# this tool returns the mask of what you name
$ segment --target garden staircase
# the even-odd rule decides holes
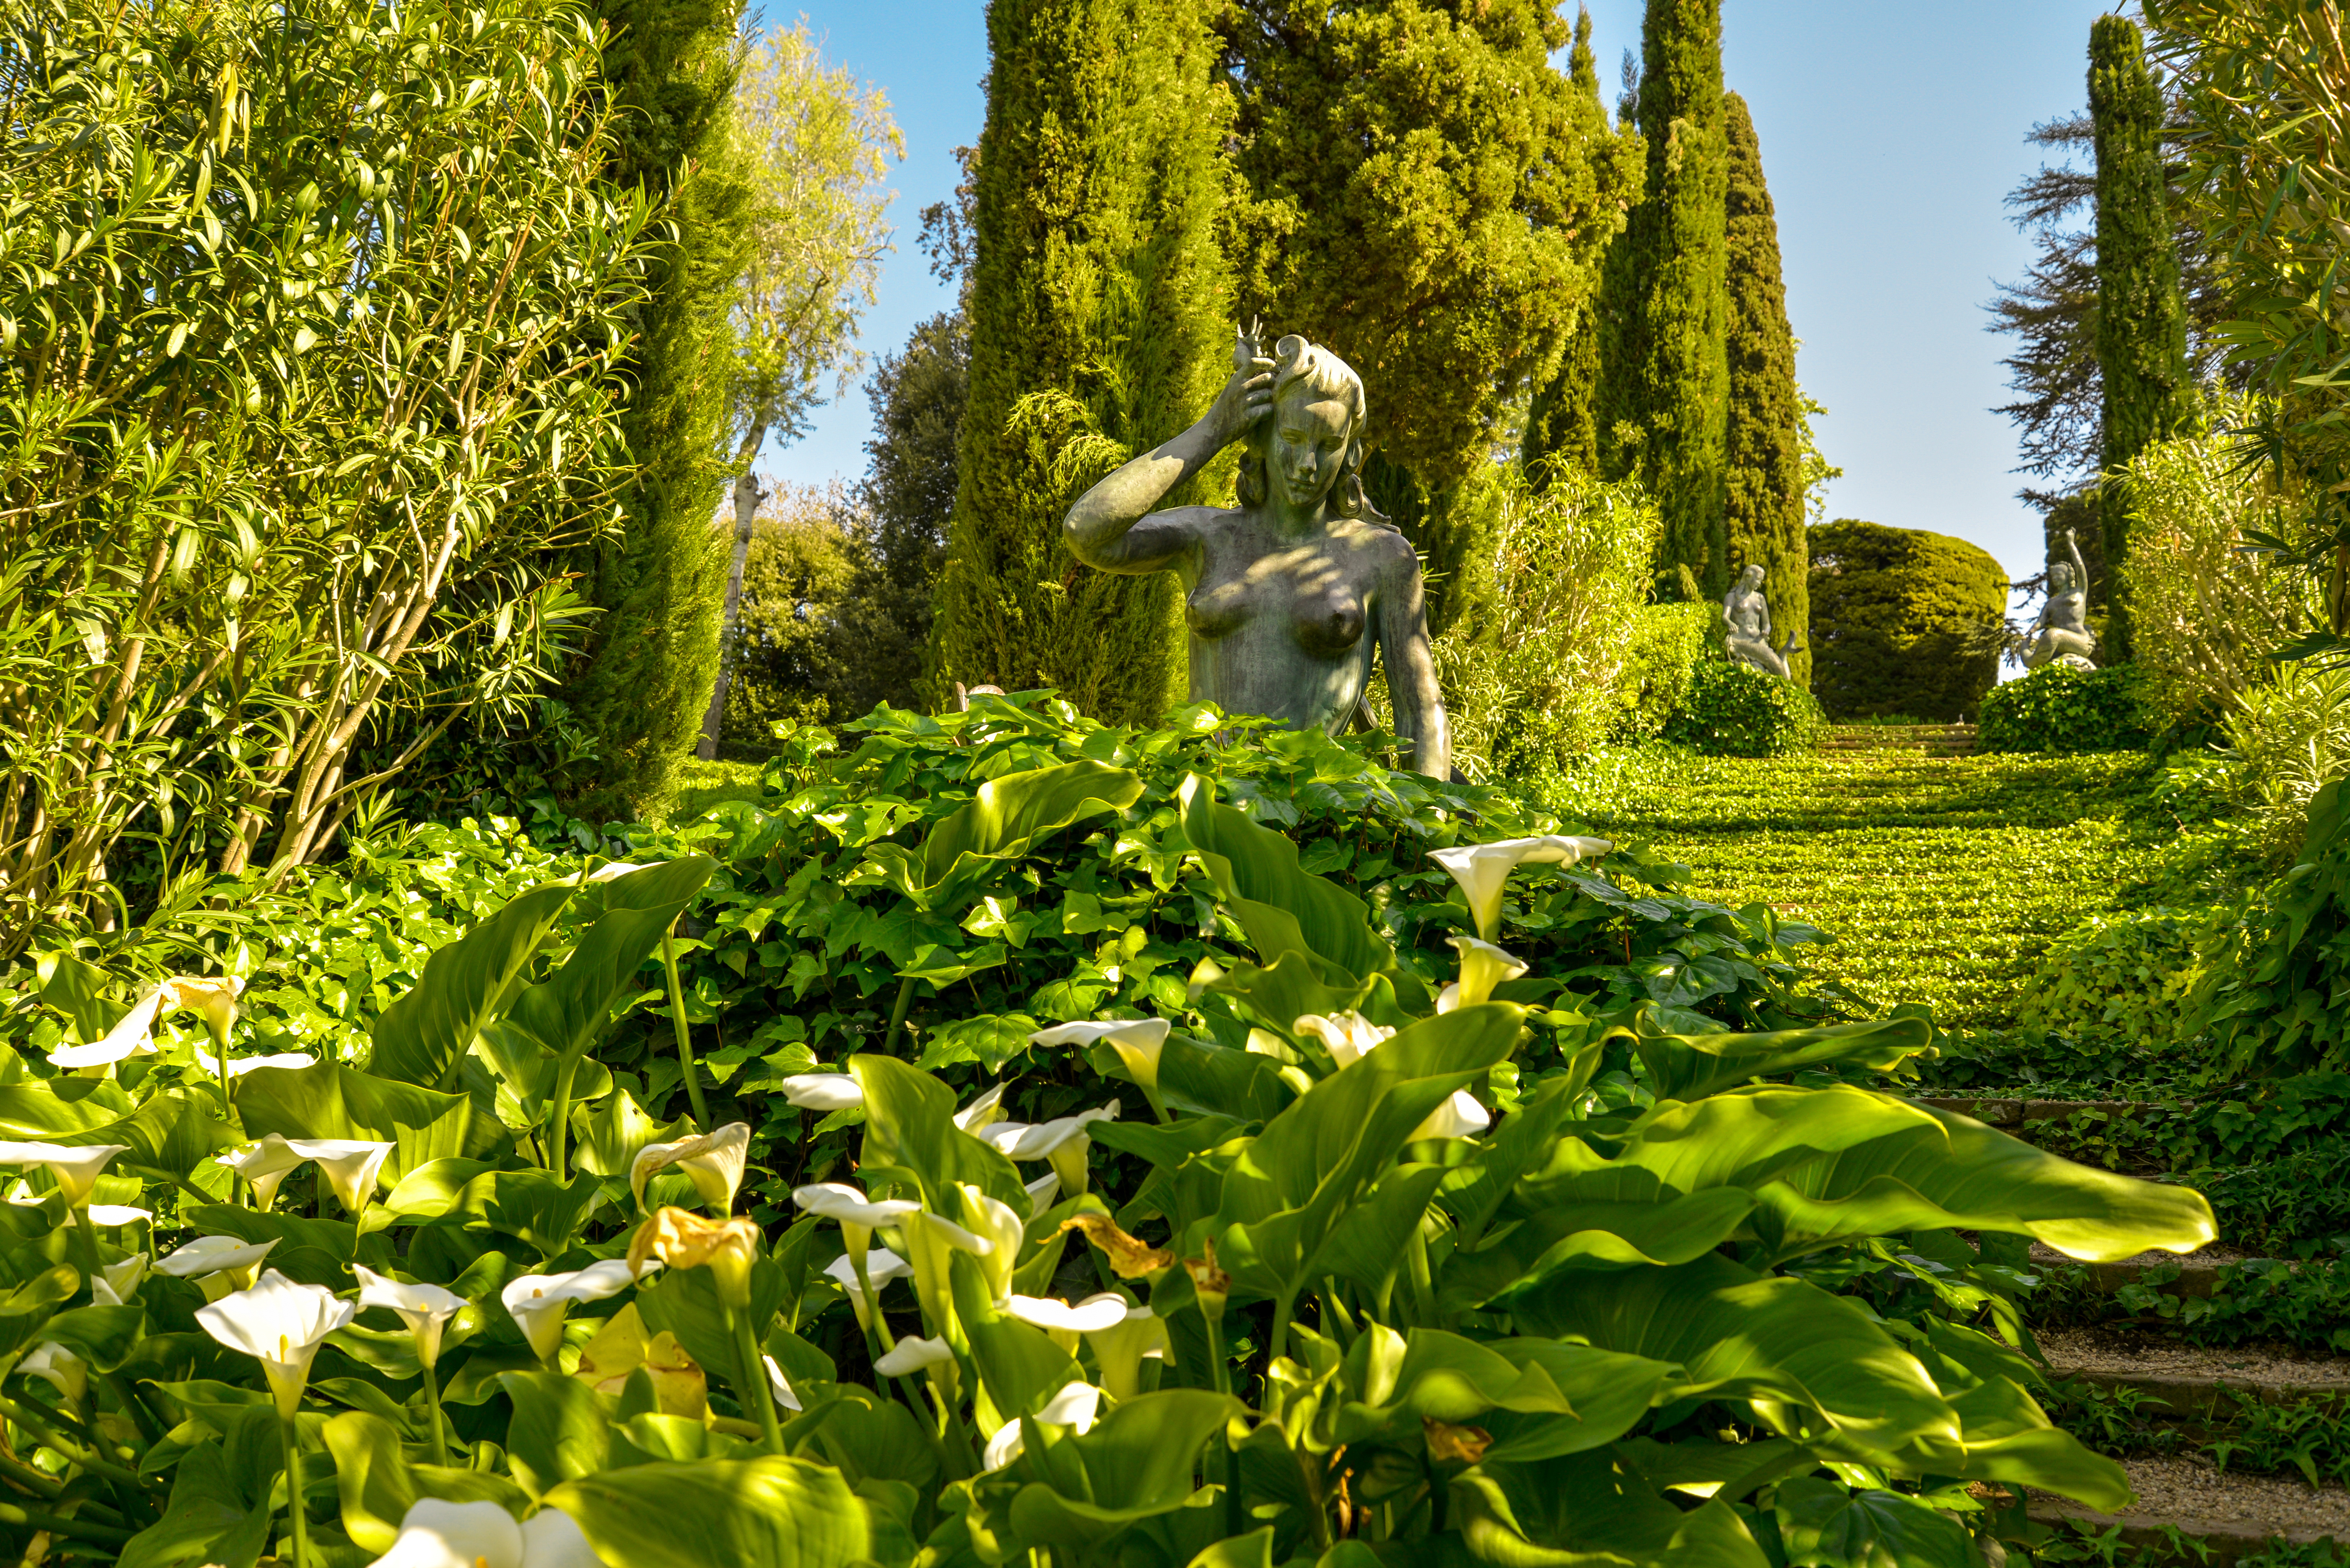
[[[1961,756],[1972,754],[1978,727],[1966,723],[1937,724],[1845,724],[1829,726],[1821,747],[1828,752],[1906,751],[1934,756]]]

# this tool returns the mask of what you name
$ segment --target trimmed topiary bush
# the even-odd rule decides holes
[[[1716,618],[1715,607],[1703,602],[1651,605],[1637,612],[1617,690],[1622,707],[1612,738],[1633,742],[1657,738],[1673,714],[1685,705],[1696,668],[1707,659],[1709,628]]]
[[[1812,690],[1828,713],[1839,719],[1903,714],[1938,722],[1970,717],[1997,680],[1996,642],[1985,633],[2006,614],[2007,579],[1999,563],[1980,547],[1951,536],[1846,519],[1810,529],[1810,627],[1814,656]]]
[[[2148,746],[2159,726],[2148,700],[2147,675],[2134,665],[2086,670],[2052,663],[2016,680],[1995,688],[1981,700],[1978,751],[2068,754],[2137,750]]]
[[[1687,697],[1664,725],[1663,739],[1709,754],[1755,757],[1784,755],[1814,749],[1827,721],[1818,702],[1800,687],[1742,664],[1708,659],[1695,665]]]

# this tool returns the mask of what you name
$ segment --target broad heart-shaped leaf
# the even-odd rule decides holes
[[[2116,1261],[2153,1248],[2187,1253],[2217,1239],[2209,1201],[2189,1189],[2145,1181],[2063,1159],[1956,1113],[1919,1107],[1939,1127],[1908,1130],[1825,1156],[1759,1188],[1756,1229],[1783,1252],[1827,1240],[1924,1229],[1966,1229],[2022,1232],[2073,1257],[2098,1262]]]
[[[1262,1024],[1286,1036],[1293,1032],[1295,1019],[1306,1014],[1332,1015],[1362,1008],[1370,983],[1367,978],[1343,985],[1328,984],[1315,973],[1311,957],[1303,950],[1288,950],[1266,967],[1237,961],[1227,970],[1211,964],[1193,972],[1196,985],[1205,973],[1204,992],[1232,996]]]
[[[663,932],[705,885],[716,864],[710,857],[686,856],[618,877],[603,888],[606,909],[587,926],[561,967],[545,981],[522,988],[514,997],[504,1019],[508,1028],[533,1041],[560,1061],[577,1059],[600,1037],[608,1023],[611,1008],[631,990],[637,973],[660,943]]]
[[[1080,761],[1000,776],[981,785],[969,804],[936,824],[926,836],[920,853],[925,889],[935,898],[950,884],[985,868],[972,864],[1025,854],[1036,840],[1084,818],[1130,806],[1143,794],[1143,782],[1133,772],[1090,761]]]
[[[219,1119],[217,1098],[210,1094],[181,1088],[166,1089],[134,1099],[111,1081],[59,1077],[0,1086],[0,1136],[73,1146],[109,1143],[129,1146],[109,1168],[138,1168],[169,1180],[184,1175],[210,1155],[236,1143],[234,1130]]]
[[[1343,1391],[1331,1431],[1335,1440],[1350,1445],[1395,1440],[1399,1423],[1416,1436],[1422,1419],[1484,1427],[1495,1439],[1490,1459],[1530,1460],[1553,1458],[1611,1443],[1637,1424],[1677,1375],[1677,1368],[1660,1362],[1550,1340],[1523,1337],[1480,1344],[1439,1329],[1412,1329],[1405,1335],[1376,1324],[1367,1325],[1345,1355]]]
[[[1420,1227],[1432,1195],[1448,1172],[1437,1165],[1408,1165],[1391,1168],[1378,1175],[1360,1199],[1347,1210],[1333,1228],[1321,1253],[1321,1264],[1333,1275],[1355,1283],[1381,1298],[1404,1259],[1410,1235]]]
[[[1518,1037],[1522,1010],[1512,1004],[1482,1003],[1422,1021],[1394,1036],[1354,1064],[1315,1085],[1247,1146],[1223,1179],[1222,1206],[1210,1222],[1218,1238],[1220,1264],[1232,1273],[1237,1288],[1277,1296],[1299,1288],[1326,1239],[1355,1196],[1393,1160],[1419,1124],[1450,1096],[1508,1056]]]
[[[1180,1507],[1191,1496],[1194,1464],[1204,1443],[1244,1407],[1237,1399],[1204,1389],[1184,1388],[1139,1395],[1113,1407],[1084,1435],[1026,1421],[1026,1449],[1015,1465],[1020,1476],[1035,1478],[1014,1496],[1010,1511],[1013,1533],[1024,1544],[1051,1547],[1087,1562],[1121,1531],[1138,1520]]]
[[[33,1344],[60,1305],[80,1289],[80,1274],[71,1266],[59,1264],[41,1271],[0,1297],[0,1356]]]
[[[341,1521],[353,1543],[374,1554],[389,1550],[409,1507],[421,1497],[455,1501],[494,1501],[519,1516],[530,1508],[530,1493],[494,1471],[412,1464],[407,1459],[400,1429],[381,1416],[353,1410],[327,1420],[322,1437],[335,1467]]]
[[[125,1009],[109,996],[114,981],[107,973],[61,950],[36,955],[36,973],[40,981],[39,1000],[66,1015],[75,1040],[90,1044],[103,1037]]]
[[[1249,819],[1243,812],[1215,801],[1212,782],[1195,774],[1187,776],[1179,791],[1184,836],[1269,966],[1291,951],[1336,966],[1345,978],[1320,975],[1323,984],[1357,982],[1385,971],[1402,978],[1393,949],[1372,927],[1367,904],[1326,879],[1303,871],[1295,842]]]
[[[1843,1485],[1801,1477],[1781,1481],[1776,1493],[1775,1515],[1790,1568],[1970,1568],[1977,1560],[1970,1533],[1952,1518],[1911,1497],[1887,1490],[1848,1491]]]
[[[550,1261],[567,1249],[598,1198],[600,1179],[585,1172],[567,1184],[550,1173],[536,1168],[515,1170],[482,1170],[471,1176],[456,1191],[442,1200],[421,1185],[412,1189],[404,1182],[390,1196],[406,1212],[452,1224],[479,1225],[518,1238]],[[468,1162],[442,1162],[452,1174]]]
[[[1295,1098],[1295,1091],[1280,1076],[1277,1064],[1264,1056],[1171,1033],[1164,1043],[1159,1067],[1159,1087],[1170,1108],[1191,1115],[1214,1115],[1257,1122],[1270,1121]],[[1095,1056],[1117,1060],[1108,1046],[1097,1046]]]
[[[408,1172],[439,1158],[479,1156],[500,1141],[504,1132],[492,1118],[475,1114],[473,1103],[463,1096],[442,1094],[329,1062],[301,1068],[258,1068],[245,1075],[236,1094],[237,1109],[249,1137],[259,1137],[274,1132],[289,1138],[327,1138],[387,1141],[396,1145],[382,1168],[385,1179],[395,1183]]]
[[[1578,1275],[1573,1289],[1538,1290],[1505,1297],[1521,1328],[1582,1339],[1595,1346],[1681,1365],[1684,1380],[1670,1394],[1751,1401],[1758,1420],[1773,1429],[1830,1428],[1854,1452],[1885,1459],[1919,1438],[1956,1446],[1960,1440],[1960,1419],[1921,1366],[1859,1305],[1793,1278],[1759,1275],[1718,1254],[1679,1266]],[[1794,1409],[1817,1412],[1817,1421],[1795,1416]]]
[[[44,1338],[63,1344],[104,1374],[117,1370],[134,1350],[142,1334],[144,1313],[139,1305],[89,1305],[65,1311],[49,1319],[41,1332]]]
[[[573,1517],[602,1559],[619,1568],[845,1568],[872,1556],[874,1542],[867,1507],[836,1469],[795,1459],[770,1456],[754,1459],[643,1464],[598,1473],[556,1486],[542,1501]]]
[[[497,1379],[514,1404],[514,1413],[507,1429],[505,1446],[516,1477],[533,1493],[542,1495],[561,1482],[592,1475],[607,1466],[611,1442],[609,1401],[578,1378],[556,1372],[505,1372]]]
[[[956,1103],[952,1091],[938,1079],[892,1057],[859,1054],[843,1064],[863,1090],[867,1130],[866,1165],[888,1164],[914,1173],[926,1208],[943,1216],[961,1212],[953,1184],[966,1181],[1025,1215],[1029,1200],[1014,1164],[1003,1154],[953,1124]]]
[[[1901,1473],[2027,1484],[2064,1494],[2105,1511],[2119,1512],[2128,1506],[2132,1493],[2126,1475],[2115,1461],[2089,1451],[2073,1435],[2054,1428],[2025,1389],[2007,1376],[1994,1376],[1953,1394],[1950,1402],[1960,1423],[1961,1438],[1955,1443],[1933,1435],[1921,1436],[1899,1452],[1896,1459]],[[1840,1457],[1832,1442],[1821,1445],[1829,1457]]]
[[[646,1113],[625,1089],[616,1089],[593,1107],[576,1106],[571,1116],[576,1140],[572,1162],[578,1170],[603,1177],[627,1176],[637,1153],[651,1143],[671,1139],[689,1124],[685,1117],[663,1125]]]
[[[381,1077],[433,1088],[452,1083],[457,1064],[484,1023],[503,1012],[556,921],[578,889],[575,883],[557,883],[527,891],[431,956],[416,985],[385,1010],[373,1026],[369,1070]]]
[[[217,1439],[206,1437],[186,1451],[175,1467],[170,1500],[161,1521],[141,1532],[121,1549],[117,1568],[172,1568],[177,1564],[215,1564],[222,1568],[253,1568],[268,1539],[272,1510],[265,1495],[248,1502]]]
[[[1550,1201],[1474,1251],[1455,1251],[1443,1264],[1438,1282],[1440,1303],[1450,1310],[1472,1308],[1503,1293],[1546,1288],[1553,1276],[1565,1270],[1684,1264],[1710,1253],[1738,1232],[1756,1204],[1752,1195],[1740,1188],[1708,1189],[1684,1195],[1671,1195],[1657,1188],[1648,1201]]]
[[[1887,1071],[1930,1044],[1930,1029],[1924,1019],[1905,1018],[1754,1033],[1634,1036],[1634,1045],[1653,1075],[1658,1100],[1695,1101],[1750,1079],[1825,1062],[1846,1062],[1877,1071]]]
[[[1482,1461],[1452,1481],[1454,1508],[1470,1552],[1480,1562],[1529,1568],[1769,1568],[1769,1560],[1733,1510],[1716,1501],[1687,1514],[1651,1490],[1637,1476],[1619,1474],[1607,1453],[1593,1451],[1538,1461]]]

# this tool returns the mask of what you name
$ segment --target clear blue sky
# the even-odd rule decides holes
[[[2007,399],[2000,361],[2008,340],[1983,330],[1995,282],[2021,275],[2030,246],[2009,222],[2002,198],[2042,158],[2022,138],[2033,123],[2083,107],[2088,25],[2111,5],[2085,0],[1982,0],[1968,7],[1895,0],[1725,0],[1725,77],[1751,103],[1777,210],[1803,384],[1832,411],[1819,428],[1825,453],[1846,472],[1831,493],[1830,514],[1953,534],[1983,545],[2019,579],[2041,568],[2038,517],[2014,499],[2016,446],[2011,423],[1990,409]],[[827,57],[885,89],[905,138],[906,158],[892,178],[898,241],[864,326],[862,348],[881,352],[901,342],[914,323],[952,303],[913,245],[920,207],[949,195],[958,174],[951,149],[978,140],[986,57],[982,0],[814,0],[804,10]],[[860,389],[819,410],[812,433],[762,462],[769,474],[804,483],[861,473],[871,413]],[[1641,0],[1592,0],[1596,42],[1611,106],[1621,51],[1638,48]]]

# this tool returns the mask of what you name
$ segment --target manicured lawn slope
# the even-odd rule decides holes
[[[1692,869],[1692,892],[1737,906],[1761,900],[1829,934],[1820,968],[1879,1003],[1929,1002],[1943,1024],[1989,1025],[2011,1023],[2014,990],[2053,938],[2090,913],[2118,907],[2126,888],[2151,868],[2157,846],[2147,828],[2124,821],[2123,807],[2147,763],[2142,756],[1939,758],[1890,750],[1763,760],[1724,759],[1659,751],[1598,758],[1560,805],[1632,839],[1644,838]]]

